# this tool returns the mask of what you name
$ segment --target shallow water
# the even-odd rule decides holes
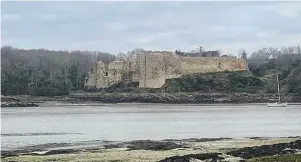
[[[238,138],[258,136],[270,137],[291,136],[301,136],[301,105],[291,105],[286,108],[272,108],[262,104],[206,105],[173,105],[151,104],[113,104],[111,105],[72,105],[50,106],[26,108],[2,108],[1,115],[1,145],[2,149],[13,149],[22,146],[34,145],[48,143],[70,143],[83,141],[100,140],[111,140],[118,141],[144,139],[154,139],[158,140],[163,139],[203,138],[224,137]]]

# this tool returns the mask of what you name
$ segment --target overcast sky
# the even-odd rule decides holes
[[[97,50],[114,53],[121,52],[126,52],[135,48],[143,48],[149,50],[175,50],[188,51],[201,45],[207,50],[214,50],[219,49],[224,53],[226,52],[236,54],[241,48],[252,51],[262,47],[278,47],[301,44],[301,2],[183,2],[82,2],[2,2],[1,13],[1,31],[2,45],[11,45],[18,48],[41,48],[67,50]]]

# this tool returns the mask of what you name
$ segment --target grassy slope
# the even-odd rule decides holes
[[[225,71],[225,72],[212,73],[202,74],[201,73],[195,74],[186,75],[181,78],[173,79],[167,81],[163,88],[167,92],[192,92],[196,91],[205,92],[247,92],[254,93],[259,91],[263,86],[263,82],[259,79],[255,77],[249,72],[246,71],[234,72]]]
[[[246,71],[242,72],[234,72],[224,71],[226,72],[210,73],[205,74],[201,73],[186,75],[180,78],[172,79],[167,80],[165,84],[161,88],[155,89],[146,89],[138,88],[139,83],[121,83],[113,86],[104,90],[106,92],[130,92],[134,93],[151,92],[157,93],[164,92],[170,93],[181,92],[197,92],[195,91],[202,92],[244,92],[255,93],[262,89],[263,89],[263,81],[260,79],[254,76],[249,72]]]

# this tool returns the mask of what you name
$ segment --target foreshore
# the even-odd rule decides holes
[[[232,103],[261,103],[276,102],[268,100],[272,98],[277,98],[277,94],[263,94],[241,93],[74,93],[69,95],[63,96],[55,96],[51,97],[47,96],[31,96],[27,95],[11,96],[5,96],[1,97],[2,102],[1,107],[18,107],[22,106],[26,107],[37,106],[41,103],[50,102],[55,102],[72,104],[93,103],[149,103],[172,104],[209,104]],[[287,94],[286,101],[290,103],[301,103],[301,95],[295,94]]]
[[[62,144],[56,143],[25,147],[14,150],[1,152],[1,161],[5,162],[18,161],[22,162],[33,161],[37,162],[48,161],[83,161],[87,162],[98,161],[108,162],[117,161],[144,161],[153,162],[157,161],[164,162],[171,162],[175,161],[180,162],[191,162],[196,161],[219,162],[266,161],[269,159],[276,161],[284,157],[285,157],[288,162],[292,158],[294,162],[298,162],[298,159],[301,159],[301,137],[281,137],[277,138],[261,137],[251,137],[249,138],[238,139],[224,138],[205,138],[179,139],[167,139],[159,141],[143,140],[122,142],[110,141],[90,141],[96,145],[80,147],[73,144],[63,143]]]
[[[263,103],[272,102],[268,100],[277,97],[277,94],[262,94],[240,93],[200,93],[194,92],[196,93],[95,93],[75,94],[71,94],[70,97],[76,99],[92,101],[97,101],[105,103],[156,103],[179,104],[188,104],[207,103],[211,104],[212,103]],[[290,94],[286,96],[286,102],[290,102],[301,103],[301,96],[296,94]]]

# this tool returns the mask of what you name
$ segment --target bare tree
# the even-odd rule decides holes
[[[246,50],[242,49],[240,53],[241,59],[245,59],[246,61],[247,57],[247,53]]]
[[[281,47],[281,51],[280,49],[282,55],[286,54],[290,53],[289,52],[288,48],[284,47],[282,49]]]
[[[202,53],[204,52],[204,48],[200,45],[199,46],[199,52]]]
[[[121,52],[116,55],[116,60],[122,61],[127,60],[127,55],[123,53],[121,53]]]
[[[295,48],[293,47],[288,47],[288,54],[294,54],[295,52]]]
[[[269,48],[267,51],[267,57],[270,58],[278,58],[280,55],[280,51],[276,48]]]
[[[144,53],[146,51],[142,48],[137,48],[133,49],[133,50],[128,52],[127,54],[129,59],[137,59],[138,57],[138,55],[140,55]]]

